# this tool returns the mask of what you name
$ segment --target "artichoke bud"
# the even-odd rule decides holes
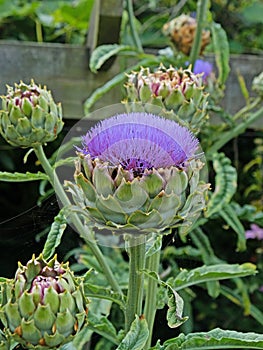
[[[81,281],[74,277],[67,264],[59,264],[55,257],[49,261],[46,261],[41,254],[38,258],[34,257],[24,266],[20,264],[13,280],[8,280],[2,284],[2,292],[3,296],[0,308],[0,318],[5,327],[5,331],[9,339],[12,339],[28,349],[43,350],[60,348],[63,344],[70,342],[78,331],[81,330],[87,321],[87,307],[88,301],[84,295],[83,285]],[[0,340],[0,350],[1,348],[1,338]]]
[[[134,72],[128,76],[128,83],[125,85],[127,90],[127,102],[136,103],[138,110],[138,104],[148,104],[161,107],[163,111],[171,112],[173,113],[166,113],[165,117],[175,120],[182,125],[187,127],[196,134],[200,131],[200,127],[207,121],[207,101],[208,95],[204,90],[202,83],[202,74],[195,74],[189,69],[176,69],[172,67],[166,68],[161,64],[157,70],[153,72],[142,67],[138,72]],[[137,94],[133,93],[137,90]]]
[[[50,92],[31,81],[29,85],[23,83],[17,84],[13,87],[7,86],[7,95],[2,97],[2,109],[0,112],[0,133],[8,143],[14,146],[17,146],[25,148],[34,146],[55,140],[58,134],[62,129],[63,125],[62,118],[61,105],[55,103]]]

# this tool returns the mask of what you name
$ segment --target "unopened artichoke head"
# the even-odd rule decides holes
[[[195,74],[189,69],[177,69],[173,67],[166,68],[162,63],[157,69],[151,71],[149,67],[143,67],[138,71],[131,72],[125,85],[127,92],[127,98],[123,102],[133,103],[136,108],[140,104],[152,106],[153,105],[160,107],[163,116],[176,121],[180,124],[187,127],[195,134],[199,133],[201,126],[208,120],[207,107],[207,103],[208,93],[205,92],[202,78],[202,74]]]
[[[68,264],[58,263],[55,257],[47,262],[41,255],[35,259],[35,256],[24,266],[20,263],[14,279],[10,280],[2,284],[2,303],[0,309],[0,316],[6,332],[11,339],[13,339],[28,349],[43,350],[59,348],[63,344],[71,341],[76,334],[80,331],[87,322],[87,309],[88,301],[84,295],[82,281],[76,278],[68,267]]]
[[[133,112],[116,115],[104,120],[89,131],[82,139],[82,147],[78,149],[78,159],[76,163],[75,183],[66,180],[66,186],[75,203],[73,209],[81,213],[88,223],[99,228],[107,228],[115,232],[155,232],[159,233],[179,225],[189,226],[196,215],[201,213],[205,206],[206,193],[209,185],[200,180],[200,172],[204,164],[200,161],[196,155],[199,145],[197,138],[188,130],[175,122],[152,114],[140,112]]]
[[[22,82],[21,82],[13,87],[7,85],[7,93],[5,96],[1,96],[2,100],[2,109],[0,112],[0,133],[6,141],[12,145],[24,148],[38,146],[54,140],[62,129],[63,125],[61,104],[56,104],[54,101],[50,91],[32,82],[28,85]]]

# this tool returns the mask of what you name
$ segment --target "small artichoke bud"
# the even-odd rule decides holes
[[[179,51],[183,52],[185,55],[189,55],[192,47],[195,36],[197,25],[196,19],[188,15],[183,14],[178,17],[163,25],[163,33],[170,38],[173,44],[177,47]],[[202,55],[203,51],[210,41],[210,32],[207,30],[202,30],[201,46],[199,55]]]
[[[127,91],[127,102],[135,103],[136,109],[138,104],[158,105],[162,110],[162,115],[167,118],[175,120],[182,125],[187,127],[196,134],[200,131],[201,126],[205,123],[208,118],[207,111],[207,103],[208,93],[205,92],[202,78],[202,74],[195,74],[189,69],[176,69],[172,67],[166,68],[161,64],[156,71],[150,72],[149,68],[142,68],[137,72],[133,72],[128,75],[128,80],[125,86]],[[137,95],[135,95],[134,91],[137,91]]]
[[[55,140],[58,134],[62,129],[63,125],[62,118],[62,112],[61,105],[55,103],[51,94],[47,89],[37,85],[33,81],[28,85],[22,82],[21,82],[13,87],[7,86],[7,95],[1,97],[2,99],[2,109],[0,112],[0,132],[1,134],[7,142],[14,146],[18,146],[23,148],[32,147],[43,144]]]
[[[258,76],[254,77],[253,81],[252,82],[252,90],[256,92],[259,96],[263,97],[263,72],[261,72]]]
[[[66,264],[57,262],[56,257],[47,262],[41,255],[35,259],[35,255],[24,267],[20,262],[14,279],[6,281],[2,285],[2,302],[0,308],[0,317],[9,339],[16,341],[28,349],[43,350],[60,348],[60,346],[73,340],[74,335],[80,331],[87,322],[87,307],[88,301],[85,297],[81,280],[76,278]]]

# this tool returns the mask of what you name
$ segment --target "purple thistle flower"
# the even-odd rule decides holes
[[[251,224],[250,226],[250,230],[247,230],[245,233],[246,239],[254,239],[263,240],[263,228],[262,228],[255,224]]]
[[[135,112],[131,113],[117,115],[103,121],[89,131],[82,139],[83,149],[79,149],[82,153],[90,155],[92,159],[97,158],[104,162],[108,162],[110,165],[115,166],[121,165],[125,170],[131,170],[134,174],[141,175],[147,169],[152,169],[165,168],[173,166],[184,167],[188,160],[192,159],[199,144],[198,139],[186,128],[181,126],[175,122],[155,115],[141,112]]]
[[[211,74],[213,70],[213,65],[209,62],[204,60],[198,59],[195,62],[193,70],[194,73],[197,74],[203,73],[203,80],[206,81],[207,79]]]

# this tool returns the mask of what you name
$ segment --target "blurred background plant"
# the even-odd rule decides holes
[[[14,0],[1,0],[0,5],[0,39],[11,40],[46,42],[55,42],[76,44],[83,45],[85,41],[90,16],[93,5],[93,0],[70,0],[56,1],[44,0],[40,1]]]

